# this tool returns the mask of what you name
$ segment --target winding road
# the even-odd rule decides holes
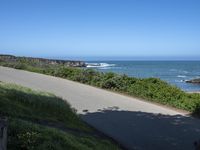
[[[194,150],[193,142],[200,139],[200,120],[186,115],[184,112],[178,111],[165,107],[140,100],[136,98],[133,98],[86,85],[64,79],[31,72],[13,69],[4,67],[0,67],[0,81],[22,85],[36,90],[40,90],[53,93],[58,96],[61,97],[69,102],[73,108],[75,108],[82,119],[102,132],[118,141],[127,148],[131,150]]]

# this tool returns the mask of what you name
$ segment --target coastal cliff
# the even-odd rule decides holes
[[[48,64],[55,65],[63,65],[69,67],[86,67],[86,63],[82,61],[78,61],[66,60],[50,59],[39,58],[27,57],[19,57],[11,55],[0,55],[0,62],[27,62],[38,63],[42,65],[50,65]]]

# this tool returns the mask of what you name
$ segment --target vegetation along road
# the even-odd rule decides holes
[[[0,81],[11,83],[15,83],[24,86],[35,89],[53,93],[58,96],[68,100],[72,107],[76,109],[78,114],[80,114],[81,118],[85,121],[99,130],[112,137],[124,145],[129,149],[144,150],[154,150],[158,149],[167,150],[175,150],[179,149],[183,150],[194,149],[193,143],[200,138],[200,120],[189,116],[182,112],[165,107],[157,105],[126,96],[118,94],[86,85],[64,79],[31,72],[13,69],[4,67],[0,67]]]

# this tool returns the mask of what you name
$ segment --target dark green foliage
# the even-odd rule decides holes
[[[200,94],[189,94],[184,92],[180,89],[165,82],[159,79],[153,78],[142,79],[131,77],[124,75],[120,75],[113,73],[102,73],[94,70],[81,68],[74,68],[66,67],[59,65],[55,67],[54,65],[49,65],[44,67],[37,65],[37,67],[29,62],[24,66],[20,62],[19,66],[22,65],[20,68],[21,69],[47,74],[72,80],[106,89],[115,91],[133,96],[139,97],[147,100],[160,103],[171,106],[189,111],[194,112],[200,116]],[[0,62],[0,66],[1,65],[17,68],[14,64],[7,62]]]

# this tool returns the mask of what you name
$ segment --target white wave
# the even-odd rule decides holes
[[[176,83],[181,83],[185,82],[185,80],[175,80]]]
[[[186,76],[184,75],[179,75],[176,77],[182,78],[186,78]]]
[[[115,64],[101,63],[86,63],[88,69],[89,68],[102,68],[111,67],[115,66]]]
[[[110,67],[99,67],[99,69],[103,70],[107,70],[112,68]]]

